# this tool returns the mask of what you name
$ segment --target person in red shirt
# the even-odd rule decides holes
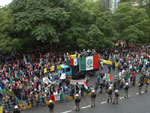
[[[134,87],[136,80],[136,73],[134,72],[132,72],[132,84]]]
[[[52,93],[50,96],[50,101],[51,99],[54,103],[55,101],[55,97]]]

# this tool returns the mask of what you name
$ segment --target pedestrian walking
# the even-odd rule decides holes
[[[98,74],[97,77],[97,83],[99,86],[100,82],[100,74]]]
[[[118,90],[115,90],[115,97],[113,103],[114,104],[118,104],[118,99],[119,101],[118,97],[119,99],[119,94]]]
[[[109,87],[108,92],[107,90],[108,96],[107,103],[112,102],[112,94],[113,90],[112,87]]]
[[[109,74],[111,71],[111,65],[108,65]]]
[[[49,113],[54,113],[54,102],[53,104],[52,100],[48,101],[50,102],[48,106],[49,108]]]
[[[141,93],[141,92],[143,84],[141,83],[139,83],[138,86],[138,91],[140,95]]]
[[[145,83],[146,87],[145,88],[145,92],[147,92],[149,84],[149,80],[147,75],[145,78]]]
[[[15,113],[21,113],[21,110],[20,112],[19,108],[17,104],[14,108],[16,109],[12,112]]]
[[[142,75],[141,77],[140,75],[138,87],[139,94],[141,94],[141,91],[144,84],[144,81],[145,75]]]
[[[93,89],[91,96],[91,107],[95,107],[95,101],[96,97],[96,93]]]
[[[101,60],[100,65],[100,69],[103,70],[103,66],[104,68],[103,63]]]
[[[128,96],[129,84],[127,82],[124,88],[125,92],[125,96],[123,97],[128,98]]]
[[[80,111],[80,105],[81,99],[80,99],[78,94],[76,94],[75,105],[75,111]]]
[[[115,62],[113,62],[112,65],[112,69],[115,70]]]
[[[79,85],[77,82],[75,88],[76,86],[76,94],[80,93],[79,92],[79,88],[80,90]]]
[[[83,84],[81,87],[81,96],[84,96],[85,89]]]

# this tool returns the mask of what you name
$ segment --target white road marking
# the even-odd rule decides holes
[[[120,99],[123,99],[125,97],[120,97]]]
[[[144,92],[145,91],[140,92],[143,94]]]
[[[86,106],[80,108],[82,109],[85,109],[91,107],[91,105]],[[71,110],[67,110],[69,111],[61,112],[62,113],[69,113],[73,111]],[[106,104],[107,102],[108,101],[105,101],[101,102],[101,104]],[[124,99],[124,97],[120,97],[120,99]],[[136,93],[136,95],[139,95],[139,93]],[[131,97],[131,95],[128,95],[128,97]],[[143,93],[144,93],[144,91],[140,92]]]
[[[103,104],[107,103],[107,101],[103,101],[103,102],[100,103]]]
[[[91,105],[86,106],[80,108],[83,109],[91,107]]]
[[[73,111],[71,110],[67,110],[69,111],[61,112],[62,113],[68,113]]]

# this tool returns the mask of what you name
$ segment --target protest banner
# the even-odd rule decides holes
[[[78,84],[77,83],[82,85],[83,84],[85,83],[83,82],[87,80],[83,79],[81,80],[70,80],[70,84],[74,85]]]

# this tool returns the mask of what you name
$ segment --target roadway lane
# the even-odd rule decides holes
[[[150,113],[150,107],[149,109],[150,103],[150,92],[147,93],[144,93],[140,95],[138,95],[135,93],[131,95],[130,96],[130,97],[126,99],[121,95],[119,100],[119,104],[113,105],[112,103],[108,103],[104,102],[106,101],[104,98],[104,101],[100,101],[98,98],[96,101],[96,107],[91,108],[89,105],[90,105],[90,102],[84,101],[88,99],[87,97],[83,102],[83,98],[81,104],[81,108],[80,113]],[[55,105],[55,113],[77,113],[74,110],[73,105],[74,107],[74,102],[66,102],[64,103],[60,103]],[[41,108],[26,110],[22,112],[24,113],[48,113],[48,107],[41,107]]]
[[[150,113],[150,100],[149,95],[150,97],[150,92],[146,93],[145,95],[145,93],[141,95],[136,95],[136,94],[127,99],[123,99],[119,100],[119,104],[114,105],[110,103],[108,104],[109,103],[103,104],[97,104],[95,108],[86,108],[81,110],[80,113]],[[74,109],[71,113],[75,113]]]

